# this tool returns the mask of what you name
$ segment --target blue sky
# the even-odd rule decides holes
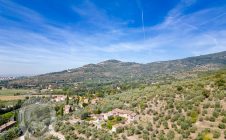
[[[70,68],[75,68],[90,63],[97,63],[109,59],[117,59],[123,61],[132,61],[142,63],[157,61],[169,60],[217,52],[226,50],[226,0],[113,0],[109,1],[105,0],[25,0],[0,0],[0,75],[31,75],[63,70]]]

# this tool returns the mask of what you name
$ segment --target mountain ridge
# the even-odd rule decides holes
[[[40,83],[44,84],[59,83],[63,84],[83,82],[81,83],[94,83],[96,82],[103,83],[115,81],[124,81],[134,79],[132,80],[137,80],[154,81],[160,77],[166,75],[172,75],[176,73],[187,72],[185,71],[202,70],[207,71],[221,68],[226,65],[226,51],[222,52],[185,58],[167,61],[153,62],[144,64],[133,62],[123,62],[119,60],[112,59],[108,60],[95,64],[88,64],[81,67],[62,71],[58,72],[49,73],[15,80],[8,82],[11,84],[19,84],[26,85],[30,84],[39,85]]]

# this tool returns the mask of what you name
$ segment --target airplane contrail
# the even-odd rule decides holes
[[[136,0],[136,1],[138,8],[141,12],[142,28],[143,32],[144,40],[146,39],[145,29],[144,22],[144,16],[143,9],[139,0]]]
[[[144,9],[141,10],[142,16],[142,24],[144,37],[144,41],[146,39],[145,30],[144,23],[143,10]]]

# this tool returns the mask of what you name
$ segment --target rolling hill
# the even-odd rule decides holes
[[[80,83],[106,83],[116,81],[145,81],[154,82],[163,79],[167,77],[179,78],[199,71],[206,71],[219,69],[225,67],[226,63],[226,51],[212,54],[204,55],[182,59],[168,61],[154,62],[145,64],[141,64],[133,62],[123,62],[116,60],[109,60],[96,64],[89,64],[82,67],[63,71],[45,74],[31,77],[20,78],[9,82],[9,85],[33,85],[37,86],[41,84],[53,84],[53,83],[57,84]]]

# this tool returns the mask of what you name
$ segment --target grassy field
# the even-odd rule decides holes
[[[0,90],[0,96],[4,95],[5,96],[10,96],[17,95],[17,94],[21,95],[33,92],[32,90],[26,89],[4,89]]]
[[[24,96],[6,96],[2,95],[4,96],[0,96],[0,101],[11,101],[15,100],[24,99],[26,97]]]
[[[4,89],[0,90],[0,101],[12,101],[16,100],[23,99],[25,98],[25,94],[31,93],[34,92],[34,91],[26,89]]]
[[[0,106],[4,106],[15,105],[17,102],[17,100],[0,100]]]

